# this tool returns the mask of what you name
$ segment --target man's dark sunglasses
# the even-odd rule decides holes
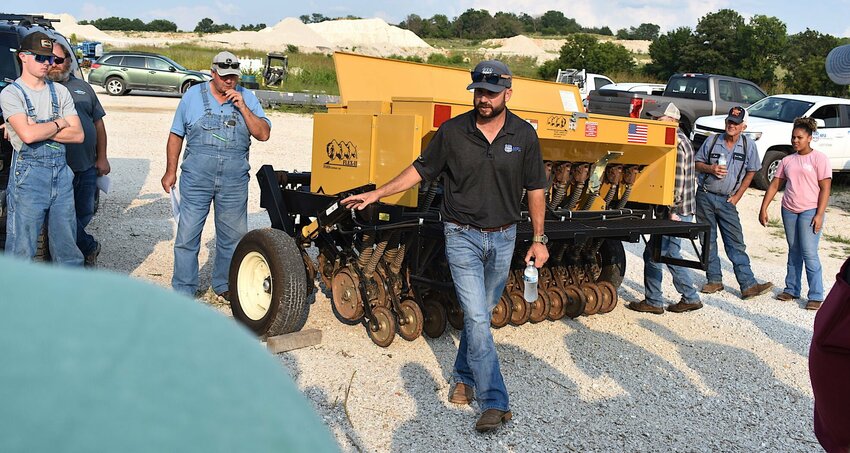
[[[53,58],[53,62],[50,64],[62,65],[66,61],[66,57],[58,57],[54,55]]]
[[[28,53],[26,54],[33,55],[36,62],[39,63],[43,63],[47,62],[49,64],[53,64],[56,57],[52,55],[46,56],[48,55],[38,55],[31,52],[25,52]]]
[[[471,73],[472,81],[475,83],[484,82],[495,85],[498,84],[501,79],[511,79],[510,75],[499,74],[487,73],[472,71]]]
[[[239,69],[240,65],[240,63],[239,62],[231,63],[232,64],[217,62],[219,63],[215,63],[216,66],[221,69],[229,69],[227,68],[235,69]]]

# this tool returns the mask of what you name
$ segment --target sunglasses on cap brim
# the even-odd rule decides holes
[[[500,80],[504,79],[511,80],[511,75],[500,74],[486,73],[476,71],[472,71],[471,74],[472,81],[475,83],[483,82],[491,84],[498,84]]]
[[[231,63],[227,63],[217,62],[219,63],[214,63],[218,68],[223,69],[239,69],[241,63],[237,62]]]

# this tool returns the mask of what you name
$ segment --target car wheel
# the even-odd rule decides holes
[[[111,77],[107,79],[105,85],[105,89],[109,95],[118,96],[122,95],[126,93],[126,84],[121,78],[117,77]]]
[[[186,81],[181,85],[180,92],[182,94],[186,93],[195,83],[194,81]]]
[[[766,152],[762,165],[762,168],[754,175],[753,182],[754,187],[761,190],[766,190],[775,175],[781,160],[787,155],[784,151],[776,150],[770,150]]]

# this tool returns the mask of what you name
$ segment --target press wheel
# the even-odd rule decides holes
[[[491,326],[494,328],[500,328],[506,326],[509,322],[511,311],[511,300],[509,295],[503,294],[494,308],[491,315]]]
[[[372,309],[372,318],[367,324],[367,328],[369,336],[374,343],[381,347],[387,347],[393,342],[397,327],[396,319],[390,310],[385,307],[380,306]]]
[[[399,319],[398,326],[398,330],[399,336],[408,341],[412,341],[419,337],[423,331],[424,317],[420,307],[416,304],[414,300],[406,299],[400,302],[398,315]]]
[[[547,291],[550,301],[550,308],[547,317],[549,320],[556,321],[561,319],[565,316],[566,312],[568,299],[565,291],[557,287],[553,287],[548,290]]]
[[[586,299],[586,305],[584,311],[584,315],[590,316],[591,315],[597,314],[601,306],[602,300],[602,296],[598,287],[592,283],[581,283],[580,288]]]
[[[509,319],[509,323],[512,325],[517,326],[524,324],[529,320],[530,312],[529,304],[525,300],[522,293],[518,291],[513,291],[510,293],[511,305],[511,311]]]
[[[440,302],[432,299],[424,300],[424,309],[423,330],[426,335],[431,338],[437,338],[441,336],[446,328],[447,316],[445,308]]]
[[[569,285],[564,288],[564,291],[567,297],[567,302],[565,306],[565,315],[570,318],[574,319],[583,314],[587,303],[587,299],[579,287],[575,285]]]
[[[332,283],[332,302],[334,311],[342,321],[350,323],[356,323],[363,317],[364,311],[358,286],[360,280],[347,268],[339,271],[334,277]]]
[[[539,291],[537,300],[529,304],[530,308],[529,313],[529,321],[532,323],[538,323],[546,319],[551,306],[549,296],[546,291]]]
[[[618,296],[616,288],[610,282],[604,281],[599,281],[597,285],[602,295],[602,304],[599,310],[599,313],[609,313],[616,307],[618,300]]]
[[[381,306],[389,308],[391,304],[387,290],[386,278],[381,273],[376,271],[373,275],[373,283],[371,283],[371,287],[367,285],[367,292],[372,306]]]

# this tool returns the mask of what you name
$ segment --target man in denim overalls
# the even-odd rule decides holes
[[[167,168],[161,182],[165,191],[169,194],[177,181],[177,165],[184,138],[187,142],[182,164],[179,188],[180,198],[179,219],[174,248],[174,269],[171,286],[177,291],[194,297],[198,290],[199,281],[198,258],[202,230],[212,202],[215,209],[216,250],[212,276],[212,288],[219,297],[229,300],[228,277],[229,265],[237,243],[247,231],[247,207],[249,172],[248,152],[251,137],[261,141],[269,140],[271,125],[254,94],[237,86],[241,73],[237,57],[229,52],[221,52],[212,59],[212,81],[193,86],[184,95],[175,114],[167,144]]]
[[[51,259],[58,264],[83,265],[83,257],[76,245],[76,219],[72,185],[73,173],[66,163],[65,144],[83,142],[83,131],[68,89],[45,78],[53,58],[53,40],[44,33],[34,32],[23,38],[17,55],[20,60],[22,69],[21,76],[0,93],[0,104],[6,124],[5,130],[14,150],[7,192],[8,211],[5,249],[8,254],[32,260],[36,253],[38,237],[46,220]]]

